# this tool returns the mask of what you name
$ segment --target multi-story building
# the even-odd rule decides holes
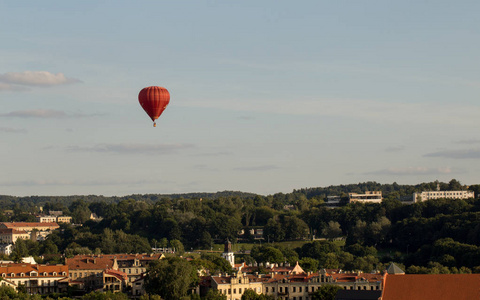
[[[16,244],[14,243],[18,240],[16,239],[22,239],[27,240],[31,238],[31,233],[28,232],[24,230],[20,230],[5,228],[1,228],[0,231],[0,242],[3,244]]]
[[[111,286],[117,286],[112,291],[118,291],[117,287],[122,289],[128,286],[132,286],[133,282],[141,278],[146,271],[148,264],[155,260],[164,259],[164,254],[122,254],[100,255],[78,255],[72,258],[65,259],[70,271],[70,279],[79,283],[86,291],[102,289],[105,290],[112,290]],[[105,281],[107,278],[109,282]]]
[[[231,276],[224,275],[216,276],[211,276],[211,288],[218,290],[219,292],[227,297],[227,300],[237,300],[241,299],[242,295],[246,290],[250,289],[254,291],[258,294],[263,293],[263,281],[267,280],[265,277],[262,281],[261,277],[240,272],[235,275]]]
[[[421,202],[434,199],[465,199],[474,198],[474,192],[472,191],[424,191],[420,193],[414,193],[413,196],[413,202]]]
[[[59,228],[58,224],[54,222],[47,222],[49,223],[43,222],[1,222],[0,225],[0,229],[4,228],[7,229],[23,230],[27,232],[30,232],[34,230],[39,231],[51,231]]]
[[[37,222],[44,223],[66,223],[70,224],[72,220],[72,217],[68,216],[58,215],[60,216],[52,215],[42,215],[36,217]]]
[[[363,194],[351,193],[349,193],[349,203],[357,202],[366,203],[381,203],[383,198],[382,197],[382,192],[380,191],[367,191]]]
[[[289,270],[284,272],[278,272],[280,269],[276,267],[277,271],[272,271],[276,268],[271,268],[270,273],[263,275],[255,275],[244,273],[243,269],[233,276],[214,276],[204,277],[197,291],[199,293],[205,293],[210,288],[216,289],[227,297],[228,300],[239,300],[246,289],[251,289],[258,294],[262,293],[271,296],[275,299],[288,300],[286,299],[306,300],[310,299],[312,294],[316,292],[322,285],[336,285],[345,290],[376,291],[382,290],[382,284],[383,274],[379,273],[372,274],[368,273],[348,273],[337,270],[322,270],[318,273],[304,272],[298,265],[294,267],[284,268]]]
[[[34,294],[41,294],[62,293],[67,291],[68,285],[68,267],[64,265],[49,265],[27,264],[2,264],[0,267],[0,273],[2,277],[1,284],[7,286],[17,289],[21,286],[25,288],[27,293]]]

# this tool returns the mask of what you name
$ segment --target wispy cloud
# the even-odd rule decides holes
[[[232,155],[234,153],[225,151],[220,151],[220,152],[202,153],[197,154],[194,156],[209,157],[226,156]]]
[[[392,175],[396,176],[413,175],[425,175],[448,174],[455,172],[449,167],[438,168],[418,167],[409,167],[405,168],[388,168],[380,170],[364,173],[370,175]]]
[[[426,157],[438,157],[443,158],[464,159],[480,159],[480,148],[475,148],[477,149],[469,149],[449,150],[441,151],[430,153],[423,155]]]
[[[25,110],[9,112],[9,113],[0,114],[0,117],[24,118],[43,118],[47,119],[52,118],[73,118],[71,117],[80,118],[85,117],[100,116],[104,114],[94,114],[72,113],[67,113],[64,111],[45,109],[34,109],[32,110]]]
[[[263,171],[267,171],[279,169],[279,167],[272,165],[265,165],[261,166],[245,167],[242,167],[234,168],[235,171],[243,171],[252,172]]]
[[[2,117],[6,117],[27,118],[62,118],[67,117],[67,114],[63,111],[54,110],[40,109],[34,109],[36,110],[32,110],[14,111],[9,113],[1,114],[0,115]]]
[[[458,143],[463,144],[480,144],[480,139],[469,139],[467,140],[462,140],[458,141]]]
[[[204,164],[198,164],[200,165],[195,165],[193,168],[197,170],[204,171],[218,171],[220,170],[216,168],[212,168],[210,165]]]
[[[247,100],[233,97],[227,101],[223,99],[205,99],[201,101],[185,100],[181,105],[193,107],[214,108],[242,112],[253,112],[295,115],[311,115],[325,117],[334,117],[347,118],[353,120],[367,120],[380,123],[385,122],[403,124],[407,122],[411,124],[445,124],[445,120],[458,125],[469,125],[476,124],[480,113],[480,106],[471,104],[459,105],[448,103],[440,103],[435,105],[435,110],[432,110],[432,105],[428,103],[392,102],[387,99],[382,100],[345,98],[326,98],[320,97],[300,97],[294,101],[278,98],[249,99]]]
[[[50,86],[77,83],[81,82],[81,80],[73,78],[66,77],[63,73],[59,73],[55,74],[45,71],[26,71],[22,72],[11,72],[0,74],[0,80],[3,84],[4,89],[10,85],[35,86]]]
[[[137,144],[100,144],[96,145],[87,147],[79,146],[72,146],[66,149],[72,152],[92,152],[107,153],[130,154],[174,154],[182,150],[191,148],[195,147],[191,144],[161,144],[157,145]]]
[[[0,132],[7,133],[27,133],[27,130],[25,129],[21,129],[5,127],[0,127]]]
[[[14,85],[1,82],[0,83],[0,91],[25,91],[29,90],[29,89],[23,86],[16,86]]]
[[[385,149],[386,152],[400,152],[404,150],[406,148],[403,146],[390,146]]]
[[[33,180],[11,181],[0,182],[0,186],[8,187],[17,186],[23,186],[27,187],[36,186],[115,186],[136,185],[140,185],[156,183],[165,183],[164,181],[154,180],[92,180],[88,181],[68,180],[56,180],[38,179]]]

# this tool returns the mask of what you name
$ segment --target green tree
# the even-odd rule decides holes
[[[11,257],[12,260],[16,262],[21,262],[23,257],[27,257],[28,255],[28,249],[26,245],[27,242],[25,240],[21,239],[17,239],[14,246],[13,250],[10,257]]]
[[[148,294],[156,294],[165,299],[181,299],[187,296],[188,291],[198,283],[198,276],[196,271],[190,263],[184,259],[177,257],[170,257],[168,258],[153,262],[147,269],[147,274],[145,278],[145,289]]]
[[[338,291],[342,288],[341,287],[334,285],[321,285],[318,290],[313,293],[310,299],[313,300],[334,300]]]
[[[206,295],[203,299],[204,300],[227,300],[227,296],[224,294],[220,293],[220,291],[216,289],[209,289]]]
[[[180,240],[171,240],[170,243],[170,247],[172,247],[178,255],[183,255],[185,251],[184,246],[181,242]]]
[[[274,298],[272,296],[263,294],[257,294],[254,290],[250,289],[246,289],[248,290],[245,290],[241,298],[241,300],[273,300]]]
[[[318,260],[308,257],[303,257],[299,262],[299,263],[303,270],[307,272],[312,271],[310,272],[315,272],[318,270],[319,264]]]
[[[322,234],[327,238],[331,240],[342,235],[342,231],[339,223],[335,221],[329,221],[326,227],[322,230]]]

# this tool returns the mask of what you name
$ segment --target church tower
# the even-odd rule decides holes
[[[228,261],[232,267],[233,269],[235,262],[234,254],[232,250],[232,246],[231,242],[227,239],[225,243],[224,250],[223,254],[222,252],[222,257]]]

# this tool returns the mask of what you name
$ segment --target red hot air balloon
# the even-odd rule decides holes
[[[155,86],[151,86],[142,89],[139,94],[138,98],[140,104],[145,111],[150,117],[154,123],[154,128],[156,125],[155,120],[159,118],[159,117],[163,112],[169,103],[170,99],[170,95],[167,89],[161,87]]]

